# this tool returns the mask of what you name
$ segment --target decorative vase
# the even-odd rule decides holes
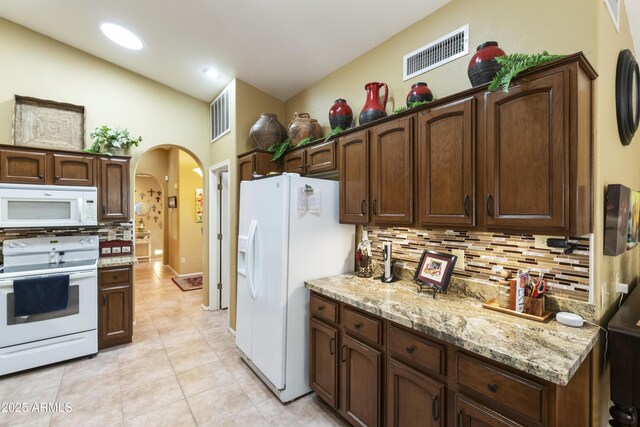
[[[502,49],[498,47],[498,43],[494,41],[487,41],[477,47],[477,51],[470,60],[468,68],[468,75],[471,83],[474,87],[489,83],[501,67],[501,66],[495,59],[496,57],[505,55],[505,53]]]
[[[334,104],[329,111],[329,120],[331,129],[333,130],[338,127],[343,129],[347,129],[351,127],[353,119],[353,114],[352,110],[345,100],[340,98],[334,101]]]
[[[250,138],[257,147],[265,151],[271,145],[284,141],[287,136],[287,129],[278,120],[276,114],[268,113],[262,113],[260,117],[251,128],[250,133]]]
[[[313,140],[320,138],[322,135],[322,128],[316,119],[311,118],[308,113],[298,113],[294,113],[294,118],[289,125],[289,137],[291,142],[291,146],[294,147],[303,139],[310,138]]]
[[[409,109],[413,103],[418,102],[429,102],[433,100],[433,95],[431,91],[428,87],[427,83],[423,82],[419,82],[411,85],[411,90],[408,94],[406,100],[406,104]]]
[[[367,92],[367,98],[363,108],[359,116],[359,124],[361,125],[387,116],[385,109],[388,96],[388,87],[385,83],[371,82],[365,85],[365,89]],[[385,87],[385,94],[382,102],[380,102],[379,92],[381,87]]]

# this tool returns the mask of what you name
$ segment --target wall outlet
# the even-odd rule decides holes
[[[465,270],[465,260],[464,251],[459,249],[453,249],[451,252],[452,255],[457,256],[457,260],[455,265],[455,269],[458,270]]]
[[[103,255],[107,254],[111,254],[111,247],[102,247],[101,250],[101,254]]]
[[[131,251],[131,247],[129,246],[123,246],[122,249],[122,253],[130,253]]]
[[[132,240],[133,238],[132,231],[130,230],[125,230],[123,234],[123,239],[126,240]]]
[[[629,292],[629,284],[625,283],[618,282],[616,285],[616,291],[617,293],[628,294]]]
[[[538,249],[550,249],[547,245],[547,240],[551,238],[555,238],[555,236],[541,236],[535,235],[534,238],[535,240],[534,247]]]
[[[182,264],[186,263],[186,259],[184,256],[182,259],[181,257],[181,262]]]
[[[112,253],[114,254],[119,253],[117,254],[121,253],[121,249],[123,248],[120,247],[112,247]]]

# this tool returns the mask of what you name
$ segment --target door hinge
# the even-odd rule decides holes
[[[217,189],[220,190],[222,190],[222,184],[220,183],[217,184]]]
[[[220,240],[222,240],[222,233],[218,233],[217,235],[217,239]]]
[[[217,285],[217,289],[222,289],[222,283],[218,283]]]

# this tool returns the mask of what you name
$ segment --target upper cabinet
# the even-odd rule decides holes
[[[418,113],[418,133],[416,146],[417,158],[417,195],[418,223],[422,226],[475,226],[475,147],[476,143],[475,132],[475,98],[468,98]]]
[[[339,143],[339,171],[340,175],[339,184],[339,218],[341,223],[356,224],[367,224],[369,220],[369,155],[368,130],[362,130],[340,138]]]
[[[335,140],[331,140],[326,142],[315,143],[311,145],[298,148],[287,152],[283,157],[284,172],[294,173],[298,173],[302,175],[309,175],[331,171],[335,171],[337,164],[336,157]]]
[[[575,62],[522,80],[506,93],[499,91],[485,94],[485,182],[484,207],[485,221],[487,229],[514,230],[555,234],[583,235],[591,232],[592,193],[591,82]]]
[[[0,181],[6,183],[35,184],[47,184],[47,153],[38,151],[27,151],[11,149],[2,149],[0,152]]]
[[[129,220],[129,194],[130,190],[129,167],[129,158],[111,158],[99,157],[99,221],[118,220]]]
[[[239,156],[238,157],[238,175],[239,181],[252,180],[254,175],[265,175],[271,172],[282,172],[282,167],[280,162],[273,162],[271,161],[273,154],[266,151],[256,149]]]
[[[371,129],[370,150],[370,190],[372,219],[374,224],[389,225],[404,225],[413,223],[413,117],[409,116],[401,119],[385,123]]]
[[[95,157],[87,155],[78,155],[70,154],[52,153],[53,171],[53,179],[55,185],[86,186],[94,186],[94,171]]]

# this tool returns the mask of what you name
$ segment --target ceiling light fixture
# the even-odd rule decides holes
[[[141,50],[144,46],[144,45],[141,39],[133,33],[125,28],[112,23],[103,23],[100,27],[101,31],[112,41],[117,44],[128,49],[135,50]]]
[[[203,69],[203,73],[208,77],[211,79],[217,79],[219,76],[219,74],[215,69],[207,67]]]

